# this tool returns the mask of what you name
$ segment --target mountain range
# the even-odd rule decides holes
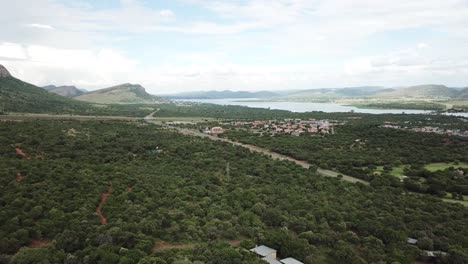
[[[137,104],[154,103],[164,101],[162,98],[154,95],[152,95],[146,92],[145,88],[138,84],[125,83],[123,84],[107,88],[88,92],[74,97],[75,100],[97,103],[109,104],[114,103]]]
[[[379,91],[372,95],[373,97],[390,98],[438,98],[467,98],[468,88],[459,89],[455,88],[450,88],[443,85],[438,85],[430,84],[428,85],[423,85],[407,87],[400,88],[386,89]]]
[[[212,91],[204,91],[186,92],[162,96],[169,99],[214,99],[237,98],[268,98],[277,97],[281,95],[275,92],[265,91],[256,92],[242,91],[232,91],[228,90],[220,91],[210,90]]]
[[[74,86],[68,86],[64,85],[62,86],[49,85],[42,87],[43,88],[50,92],[63,96],[68,97],[72,97],[81,95],[86,92],[84,91],[79,89]]]
[[[85,93],[73,86],[48,86],[42,88],[13,77],[5,67],[0,64],[0,112],[35,113],[74,114],[82,114],[99,112],[101,113],[105,112],[103,107],[96,106],[96,103],[103,104],[117,104],[144,103],[153,104],[159,101],[167,102],[159,97],[148,94],[142,86],[131,84],[123,84],[108,88]],[[75,96],[72,94],[80,94]]]
[[[152,104],[164,102],[169,101],[161,97],[149,94],[141,85],[127,83],[95,91],[85,92],[73,86],[48,86],[42,88],[13,77],[6,68],[0,65],[0,112],[6,112],[65,113],[85,113],[89,111],[94,111],[95,104]],[[448,98],[458,100],[468,99],[468,88],[452,88],[441,85],[428,84],[416,86],[395,88],[386,88],[374,86],[314,89],[284,92],[271,92],[267,91],[257,92],[251,92],[243,91],[235,92],[227,90],[223,91],[208,91],[183,93],[165,96],[165,98],[190,99],[250,98],[271,98],[276,100],[327,98],[380,98],[384,99],[407,98]]]
[[[452,88],[442,85],[429,84],[424,85],[394,88],[388,88],[377,86],[347,87],[348,88],[322,88],[279,92],[269,91],[254,92],[242,91],[235,92],[227,90],[221,91],[206,91],[186,92],[162,96],[169,99],[212,99],[235,98],[248,98],[271,99],[279,100],[314,99],[327,99],[350,98],[380,98],[384,99],[397,98],[451,98],[464,99],[468,98],[468,88]]]
[[[373,86],[364,86],[362,87],[336,88],[325,88],[313,89],[301,90],[294,92],[285,95],[286,98],[330,98],[353,97],[365,97],[370,96],[384,89],[383,87]]]

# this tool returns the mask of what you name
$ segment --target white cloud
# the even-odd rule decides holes
[[[49,25],[42,24],[36,23],[31,23],[33,24],[29,24],[26,26],[30,27],[42,29],[52,30],[55,28]]]
[[[93,4],[76,2],[71,4],[50,0],[17,0],[1,2],[0,17],[10,23],[0,31],[0,63],[5,63],[17,77],[42,85],[52,82],[59,84],[73,84],[87,88],[99,88],[123,82],[140,82],[154,92],[197,89],[274,89],[376,84],[389,86],[399,83],[420,81],[424,83],[434,80],[451,85],[466,85],[468,33],[468,6],[466,0],[419,0],[399,1],[377,0],[292,0],[270,1],[265,0],[223,1],[181,0],[188,5],[199,5],[186,16],[170,3],[161,8],[150,8],[144,2],[135,0],[121,0],[120,5],[106,8],[94,8]],[[131,58],[127,54],[140,54],[139,59]],[[162,56],[148,56],[154,51]],[[376,41],[383,36],[387,37],[386,41]],[[165,46],[158,42],[166,42],[171,42]]]
[[[127,82],[127,76],[136,70],[137,62],[126,57],[116,50],[110,49],[99,49],[95,50],[81,49],[59,49],[51,47],[34,45],[23,45],[10,43],[0,45],[0,63],[4,64],[16,77],[40,85],[48,85],[52,79],[55,84],[70,84],[87,87],[100,88],[121,82]],[[5,53],[11,54],[9,58],[18,60],[10,60],[3,58]]]
[[[21,45],[16,44],[12,43],[1,43],[0,46],[0,59],[7,60],[24,60],[28,58],[28,57],[26,52]]]
[[[159,11],[159,14],[164,17],[173,17],[175,15],[174,12],[168,9],[163,10]]]

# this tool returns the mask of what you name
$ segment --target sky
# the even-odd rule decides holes
[[[333,87],[376,86],[395,87],[433,83],[456,87],[468,87],[468,0],[231,0],[227,1],[179,0],[164,1],[124,0],[117,1],[105,0],[82,1],[50,0],[0,0],[0,61],[15,77],[37,85],[72,85],[90,90],[104,88],[123,83],[138,83],[154,94],[165,94],[186,91],[211,90],[282,90]]]

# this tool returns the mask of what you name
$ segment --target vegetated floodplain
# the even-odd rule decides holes
[[[278,250],[279,257],[293,257],[307,263],[345,263],[390,262],[411,263],[421,250],[439,250],[449,253],[440,260],[449,264],[458,259],[466,259],[465,249],[468,244],[468,209],[456,204],[445,203],[429,195],[407,193],[402,187],[380,184],[368,186],[320,176],[291,162],[274,160],[269,157],[229,144],[196,137],[182,135],[155,125],[139,122],[97,121],[35,121],[13,122],[0,122],[0,202],[2,209],[0,216],[0,250],[2,261],[21,264],[39,254],[41,260],[56,264],[70,258],[79,263],[178,263],[187,259],[193,262],[214,263],[261,263],[259,259],[247,250],[257,244],[265,244]],[[165,250],[153,252],[154,246],[167,243],[175,245],[196,245],[188,247],[169,247]],[[406,244],[407,237],[413,237],[422,242],[416,246]],[[237,244],[223,242],[242,240],[239,248],[231,246]],[[105,216],[106,222],[101,222],[97,209]],[[106,194],[105,204],[101,202],[103,193]],[[25,155],[18,155],[17,148]]]

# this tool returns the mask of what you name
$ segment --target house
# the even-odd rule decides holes
[[[256,253],[262,260],[266,261],[270,264],[305,264],[291,257],[279,260],[277,258],[277,252],[275,249],[262,245],[259,246],[255,246],[257,247],[250,249],[250,251]]]
[[[250,249],[250,251],[255,253],[261,257],[264,258],[271,258],[276,259],[276,255],[277,251],[276,250],[266,246],[262,245],[261,245],[254,248]]]
[[[418,240],[413,238],[408,238],[407,241],[408,244],[416,245],[418,242]]]
[[[283,264],[283,263],[279,261],[275,258],[271,257],[264,257],[261,259],[269,263],[270,264]]]
[[[223,128],[219,127],[212,127],[211,130],[211,134],[216,135],[224,133],[224,132]]]
[[[290,258],[281,259],[280,262],[284,264],[304,264],[304,263],[297,260],[293,258],[289,257]]]

